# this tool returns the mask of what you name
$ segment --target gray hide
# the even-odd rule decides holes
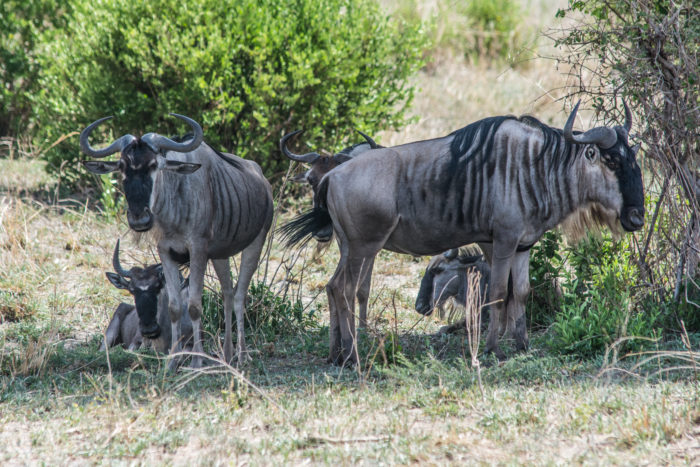
[[[172,349],[177,352],[180,347],[178,322],[183,312],[178,287],[179,265],[190,264],[190,284],[187,308],[196,338],[193,347],[194,352],[202,353],[201,322],[203,284],[207,261],[211,260],[222,287],[224,299],[225,327],[224,356],[228,362],[233,358],[231,312],[236,311],[238,363],[247,359],[244,335],[245,298],[272,220],[273,210],[271,187],[255,162],[219,152],[204,143],[201,127],[191,118],[172,114],[188,123],[195,135],[180,143],[154,133],[147,134],[140,138],[125,134],[104,149],[96,150],[89,145],[88,138],[93,129],[105,119],[94,122],[81,133],[81,149],[88,155],[101,158],[117,152],[122,153],[118,162],[90,161],[83,163],[93,173],[121,172],[123,187],[128,206],[127,218],[132,229],[143,233],[154,227],[158,251],[163,267],[169,299],[169,312],[172,323]],[[229,258],[242,251],[238,282],[235,289],[231,278]],[[201,366],[201,357],[193,356],[193,367]],[[174,358],[169,365],[171,370],[178,366]]]
[[[280,141],[280,150],[287,157],[292,160],[310,165],[309,169],[293,179],[296,181],[306,181],[312,188],[315,199],[318,189],[318,185],[323,176],[338,166],[367,151],[384,147],[377,144],[373,139],[363,132],[356,130],[365,140],[365,142],[357,143],[347,147],[331,156],[322,155],[315,152],[303,154],[296,154],[290,151],[287,146],[288,141],[297,135],[301,134],[303,130],[298,130],[284,136]],[[359,312],[359,327],[367,328],[367,310],[371,277],[371,271],[358,289],[357,296]],[[313,236],[318,242],[314,257],[318,255],[321,249],[328,246],[332,238],[332,225],[328,225],[325,229],[314,232]]]
[[[636,161],[637,147],[631,149],[627,141],[631,123],[631,114],[625,105],[626,122],[624,126],[595,128],[581,134],[571,131],[578,105],[570,115],[563,130],[548,127],[532,117],[492,117],[474,123],[445,137],[368,151],[331,171],[321,181],[316,199],[317,209],[290,222],[285,229],[292,243],[303,239],[321,225],[331,223],[340,246],[341,257],[335,273],[327,285],[330,314],[330,361],[337,364],[354,363],[358,361],[354,316],[354,294],[371,269],[380,249],[414,255],[431,255],[470,243],[479,243],[491,265],[490,299],[492,303],[485,353],[494,352],[500,360],[506,356],[498,344],[500,324],[503,319],[519,350],[528,349],[528,340],[524,309],[529,287],[528,271],[529,250],[545,232],[572,216],[584,217],[601,224],[615,227],[620,224],[627,231],[640,230],[644,221],[644,195],[640,168]]]

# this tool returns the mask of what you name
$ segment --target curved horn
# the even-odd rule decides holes
[[[571,143],[588,144],[592,143],[597,145],[604,149],[610,148],[616,144],[617,140],[617,133],[612,128],[606,127],[596,127],[582,134],[573,135],[573,124],[580,104],[579,100],[568,118],[563,131],[563,135],[566,140]]]
[[[625,122],[624,126],[623,126],[627,133],[628,135],[631,130],[632,126],[632,114],[625,100],[623,98],[623,102],[625,113]]]
[[[287,134],[281,138],[279,144],[281,152],[287,157],[292,160],[300,162],[312,164],[321,157],[317,152],[311,152],[306,154],[300,155],[292,153],[286,146],[287,141],[298,134],[302,133],[304,130],[298,130]]]
[[[186,116],[174,113],[170,113],[170,115],[180,119],[187,123],[192,128],[194,135],[193,139],[188,142],[179,143],[156,133],[149,133],[143,136],[141,139],[150,146],[162,150],[170,150],[178,152],[188,152],[197,148],[203,142],[203,132],[201,126],[194,120]]]
[[[375,141],[373,139],[363,132],[357,129],[354,130],[359,133],[366,141],[370,146],[372,149],[376,149],[379,147]]]
[[[129,144],[136,139],[134,136],[129,134],[122,136],[116,140],[106,148],[100,149],[98,150],[91,147],[88,141],[89,136],[96,126],[105,121],[113,118],[111,115],[97,120],[92,123],[81,132],[80,139],[80,145],[82,152],[91,157],[98,158],[102,158],[117,152],[121,152]]]
[[[112,261],[115,272],[121,276],[127,278],[131,278],[131,272],[123,269],[120,264],[119,255],[119,251],[120,241],[118,238],[113,255],[113,259]]]
[[[446,259],[451,260],[456,258],[458,254],[458,248],[453,248],[455,249],[451,249],[443,253],[443,255]]]

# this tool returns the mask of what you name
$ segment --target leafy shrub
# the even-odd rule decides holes
[[[286,169],[289,162],[276,150],[281,134],[299,128],[306,128],[305,143],[334,150],[356,127],[372,133],[381,128],[400,126],[404,121],[404,113],[414,94],[408,79],[420,66],[424,40],[419,30],[389,20],[372,0],[246,0],[232,1],[204,0],[102,1],[74,0],[74,10],[62,37],[48,44],[43,60],[42,90],[36,98],[43,137],[52,140],[103,116],[116,115],[113,134],[95,132],[95,143],[126,133],[141,134],[151,130],[164,134],[175,134],[181,123],[167,116],[170,111],[185,114],[202,123],[208,143],[261,163],[268,178]],[[44,155],[53,171],[66,161],[66,182],[75,182],[83,175],[75,161],[80,157],[75,137]]]
[[[37,56],[42,34],[62,25],[64,16],[71,7],[57,0],[3,0],[0,4],[0,136],[18,136],[28,126],[32,113],[31,94],[37,90],[37,80],[39,72]]]
[[[551,345],[554,350],[587,355],[593,355],[603,352],[607,346],[622,337],[656,338],[659,334],[659,311],[653,302],[635,296],[632,289],[638,277],[637,269],[630,260],[629,246],[626,240],[616,242],[589,237],[586,241],[570,250],[569,270],[565,274],[565,293],[562,302],[562,310],[554,317]],[[630,350],[640,348],[648,341],[631,339],[622,348]]]

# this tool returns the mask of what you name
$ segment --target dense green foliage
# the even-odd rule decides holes
[[[88,122],[106,115],[116,115],[111,136],[156,132],[175,135],[180,127],[167,113],[174,112],[188,115],[202,123],[208,143],[259,162],[269,177],[287,169],[288,161],[276,150],[280,136],[291,130],[306,128],[305,143],[333,150],[358,127],[370,133],[402,124],[406,107],[414,93],[407,81],[420,67],[423,40],[419,30],[401,25],[380,13],[378,5],[370,0],[296,0],[288,2],[249,0],[237,1],[193,0],[185,2],[173,0],[140,1],[112,0],[101,2],[74,0],[75,10],[62,37],[50,43],[43,59],[42,91],[39,97],[38,120],[42,125],[42,136],[49,141],[84,127]],[[68,161],[65,172],[77,177],[77,138],[72,138],[45,155],[53,169]],[[94,142],[101,141],[97,131]],[[102,140],[111,137],[103,132]]]
[[[62,17],[70,10],[70,5],[56,0],[3,0],[0,4],[0,136],[18,136],[28,128],[32,114],[32,95],[38,90],[37,81],[40,69],[37,62],[40,49],[42,32],[47,35],[63,24]]]

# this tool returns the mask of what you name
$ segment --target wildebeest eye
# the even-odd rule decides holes
[[[590,146],[588,147],[587,147],[585,151],[585,155],[589,160],[593,160],[595,158],[596,154],[596,152],[594,148]]]
[[[614,171],[617,170],[618,166],[618,162],[613,159],[610,159],[606,161],[606,165],[612,170]]]
[[[154,170],[156,169],[158,165],[157,161],[153,160],[148,165],[149,170]]]

